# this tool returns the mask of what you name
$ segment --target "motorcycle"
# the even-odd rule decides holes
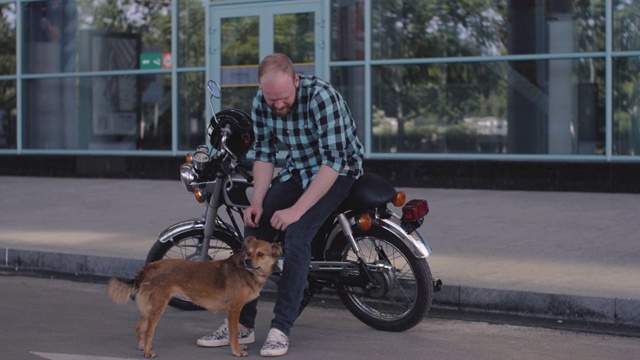
[[[397,191],[389,181],[374,173],[365,173],[353,186],[350,194],[319,230],[312,242],[312,258],[307,286],[299,311],[299,315],[309,303],[312,297],[324,289],[331,289],[354,316],[375,329],[398,332],[413,328],[427,315],[431,307],[434,292],[439,291],[443,282],[433,277],[426,259],[432,251],[427,241],[418,230],[430,210],[425,199],[414,199],[407,202],[405,193]],[[200,217],[173,224],[161,232],[148,254],[146,263],[165,258],[178,258],[205,261],[225,258],[242,248],[242,211],[250,205],[253,178],[246,163],[246,155],[254,142],[252,120],[247,113],[237,109],[214,110],[213,99],[221,97],[221,88],[211,79],[207,84],[212,115],[207,130],[211,146],[201,145],[186,156],[186,162],[180,166],[180,176],[186,188],[204,206]],[[186,310],[201,309],[187,298],[173,297],[170,306]],[[401,215],[387,208],[391,204],[401,208]],[[280,272],[275,271],[271,279],[277,283]],[[274,241],[284,240],[282,236]],[[282,258],[278,265],[282,268]]]

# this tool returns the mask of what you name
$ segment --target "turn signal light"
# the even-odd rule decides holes
[[[199,203],[204,203],[206,197],[205,193],[199,188],[196,188],[193,192],[194,195],[196,199]]]
[[[406,195],[405,193],[401,191],[397,191],[396,194],[396,195],[392,202],[394,206],[399,207],[403,206],[405,204],[406,200]]]
[[[427,200],[421,199],[415,199],[408,202],[402,209],[403,217],[402,217],[404,221],[418,221],[429,213],[429,209],[428,205]]]
[[[194,163],[193,162],[192,154],[191,153],[187,153],[187,156],[186,154],[185,159],[186,163],[190,164]]]
[[[371,216],[367,213],[363,213],[365,214],[360,215],[357,222],[358,228],[363,231],[367,231],[371,229],[372,224],[372,220]]]

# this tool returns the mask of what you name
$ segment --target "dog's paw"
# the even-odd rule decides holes
[[[239,345],[239,351],[234,351],[232,350],[234,356],[239,357],[244,357],[248,356],[248,352],[244,350],[248,349],[248,346],[244,345]]]

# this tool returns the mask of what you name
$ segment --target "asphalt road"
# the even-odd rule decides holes
[[[361,323],[343,309],[313,306],[305,310],[292,333],[288,359],[322,360],[331,359],[444,359],[536,359],[615,359],[619,360],[640,358],[640,340],[636,337],[605,335],[535,327],[431,317],[409,331],[402,333],[388,333],[374,330]],[[138,315],[135,304],[116,305],[108,299],[105,283],[89,283],[49,278],[27,277],[9,272],[1,272],[0,280],[0,360],[95,360],[140,359],[143,355],[136,348],[135,331]],[[233,359],[229,348],[200,348],[194,344],[197,338],[213,330],[223,321],[224,314],[212,314],[205,312],[187,312],[169,308],[159,323],[153,347],[161,359]],[[249,357],[259,357],[259,349],[266,335],[273,303],[262,300],[257,321],[257,342],[249,348]]]

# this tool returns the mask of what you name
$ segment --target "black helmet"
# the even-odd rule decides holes
[[[226,109],[217,113],[215,118],[211,117],[208,129],[208,134],[211,145],[218,149],[220,145],[220,141],[222,137],[221,129],[230,126],[231,134],[227,139],[226,144],[229,149],[239,160],[244,160],[248,151],[253,145],[255,139],[253,130],[252,119],[246,112],[238,109]]]

